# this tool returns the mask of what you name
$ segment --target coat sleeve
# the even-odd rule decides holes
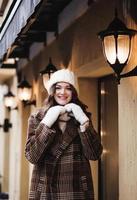
[[[84,132],[80,132],[79,134],[81,139],[82,146],[85,157],[89,160],[98,160],[100,157],[102,153],[103,147],[101,143],[101,140],[99,135],[95,130],[93,126],[91,121],[90,120],[89,126]]]
[[[34,116],[36,115],[31,115],[28,121],[27,139],[25,147],[25,155],[28,161],[34,164],[38,163],[41,159],[44,154],[45,156],[46,150],[47,150],[49,146],[52,142],[54,138],[56,131],[49,128],[43,123],[40,123],[36,117]]]

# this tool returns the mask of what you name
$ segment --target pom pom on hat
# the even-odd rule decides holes
[[[68,69],[62,69],[57,71],[52,74],[50,79],[47,84],[47,88],[46,88],[49,94],[53,93],[52,92],[52,86],[58,82],[65,82],[71,84],[77,91],[76,80],[74,73]]]

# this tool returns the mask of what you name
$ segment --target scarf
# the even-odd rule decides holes
[[[73,115],[73,113],[69,113],[67,112],[59,116],[59,128],[61,129],[62,133],[64,133],[66,126],[67,120],[68,122]]]

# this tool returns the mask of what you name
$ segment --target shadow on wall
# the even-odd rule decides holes
[[[137,1],[135,0],[123,0],[125,12],[127,12],[124,14],[128,15],[132,16],[131,17],[135,22],[137,25]]]
[[[70,61],[72,56],[73,43],[74,39],[74,35],[75,29],[73,29],[75,28],[71,29],[71,31],[68,31],[68,30],[63,33],[65,34],[60,35],[58,39],[59,40],[58,43],[59,41],[58,45],[59,51],[61,58],[63,66],[68,67]]]

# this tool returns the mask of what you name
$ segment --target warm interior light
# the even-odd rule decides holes
[[[31,99],[32,93],[32,88],[29,88],[25,87],[23,88],[18,88],[18,98],[22,101],[29,101]]]
[[[17,104],[16,98],[11,96],[12,97],[5,97],[4,99],[4,103],[6,107],[10,108],[14,108],[18,105]]]
[[[15,64],[15,59],[13,58],[9,58],[7,59],[2,63],[7,64]]]
[[[130,54],[130,48],[131,44],[130,43],[131,41],[129,36],[127,35],[118,35],[118,37],[116,38],[113,36],[108,36],[104,37],[104,52],[107,59],[110,64],[115,64],[117,59],[120,64],[121,64],[125,63],[128,59]]]
[[[115,40],[113,36],[108,36],[104,38],[104,52],[105,56],[107,59],[109,63],[114,64],[116,60],[115,44]]]
[[[12,108],[13,109],[17,107],[17,100],[15,96],[13,95],[11,91],[8,92],[8,93],[4,95],[4,105],[8,108]]]
[[[18,85],[18,98],[22,101],[29,101],[31,99],[32,93],[32,87],[26,79],[25,76],[24,78]]]
[[[130,53],[131,40],[129,35],[119,35],[118,38],[118,51],[117,56],[120,63],[125,63],[129,57]]]

